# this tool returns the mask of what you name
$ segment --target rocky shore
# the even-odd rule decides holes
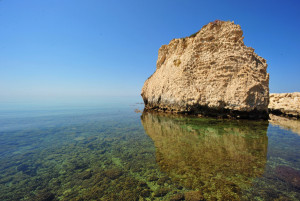
[[[274,93],[270,94],[269,112],[272,114],[283,116],[291,117],[300,119],[300,92],[295,92],[293,93]]]
[[[253,48],[245,46],[243,40],[243,32],[240,26],[228,21],[228,22],[216,20],[202,27],[202,29],[189,37],[171,40],[168,45],[164,45],[159,49],[156,70],[145,82],[141,94],[145,104],[145,110],[153,110],[176,113],[182,113],[230,118],[268,119],[269,89],[269,75],[267,72],[267,67],[266,60],[255,53]]]

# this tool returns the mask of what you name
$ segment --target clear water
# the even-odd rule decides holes
[[[300,135],[295,132],[265,121],[253,121],[221,120],[209,118],[200,118],[150,113],[136,113],[135,109],[142,110],[143,105],[133,102],[108,106],[49,108],[38,108],[26,110],[1,109],[0,116],[0,200],[161,200],[300,200]],[[293,123],[299,126],[299,120]]]

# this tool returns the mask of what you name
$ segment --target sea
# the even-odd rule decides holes
[[[0,201],[32,200],[37,201],[66,200],[80,201],[89,200],[211,200],[300,200],[300,121],[291,119],[272,121],[257,121],[220,119],[150,112],[143,111],[144,105],[139,99],[125,100],[120,99],[107,100],[97,104],[39,104],[23,105],[19,103],[0,105]]]

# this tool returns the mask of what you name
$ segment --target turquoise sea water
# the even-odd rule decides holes
[[[114,104],[86,107],[67,106],[61,107],[43,107],[24,109],[1,108],[0,117],[0,200],[184,200],[300,200],[300,135],[294,130],[289,130],[266,121],[253,121],[221,120],[210,118],[200,118],[152,113],[137,113],[136,109],[142,110],[144,105],[134,102],[127,102],[123,104]],[[293,125],[299,125],[299,121],[293,121]]]

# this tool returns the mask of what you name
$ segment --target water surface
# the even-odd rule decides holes
[[[293,130],[264,121],[253,121],[221,120],[209,118],[200,118],[152,113],[135,113],[135,109],[142,110],[143,105],[134,102],[110,106],[44,108],[21,110],[6,109],[1,111],[0,118],[0,200],[172,200],[192,200],[300,200],[300,136]]]

